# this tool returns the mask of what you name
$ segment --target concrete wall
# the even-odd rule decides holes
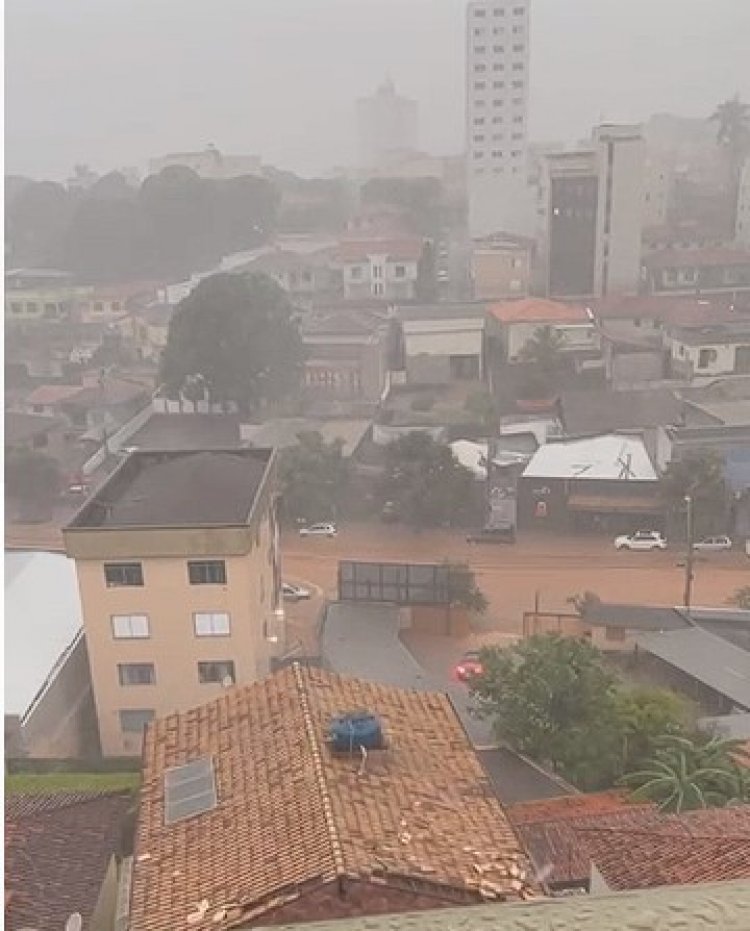
[[[670,338],[670,354],[674,370],[688,376],[694,373],[700,375],[715,375],[732,374],[735,370],[735,358],[737,345],[716,343],[712,345],[692,346],[682,343],[678,339]],[[706,364],[701,365],[701,352],[706,350],[713,355]]]
[[[407,355],[405,361],[408,384],[441,385],[451,381],[450,356],[446,355],[429,354]]]
[[[71,649],[60,661],[44,690],[23,717],[21,724],[22,755],[34,758],[51,758],[55,759],[80,758],[97,752],[98,747],[91,678],[86,641],[85,636],[80,636]]]
[[[613,387],[623,389],[634,383],[651,382],[659,381],[664,376],[664,365],[663,356],[660,350],[645,350],[641,352],[614,354],[608,359],[607,370],[607,376]]]
[[[507,248],[484,248],[478,247],[473,250],[471,258],[471,266],[474,294],[476,300],[495,299],[503,299],[527,296],[529,291],[530,271],[530,254],[528,249]]]

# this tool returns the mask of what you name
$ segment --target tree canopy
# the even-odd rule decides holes
[[[345,494],[350,478],[350,464],[342,455],[343,444],[339,439],[327,443],[318,432],[309,432],[298,435],[298,444],[281,452],[279,467],[283,514],[289,520],[301,520],[306,523],[336,519],[339,504]]]
[[[30,450],[17,450],[9,453],[6,458],[5,467],[6,494],[18,502],[21,520],[42,521],[50,519],[53,506],[61,487],[61,472],[57,461],[46,453]]]
[[[462,522],[471,507],[474,482],[473,474],[458,462],[449,446],[438,443],[426,432],[419,431],[405,435],[386,447],[386,465],[381,490],[384,501],[392,501],[398,514],[405,523],[420,528]]]
[[[692,499],[694,531],[697,538],[713,531],[723,531],[726,514],[727,490],[724,475],[724,466],[721,456],[713,450],[708,449],[688,452],[683,458],[671,460],[664,473],[662,483],[662,492],[674,524],[686,524],[686,495]]]
[[[234,401],[245,411],[254,411],[266,402],[280,399],[298,390],[302,347],[291,304],[283,291],[269,278],[263,275],[242,276],[231,274],[220,274],[203,280],[178,306],[170,322],[167,344],[161,360],[161,378],[170,396],[177,396],[192,384],[206,390],[213,401]]]
[[[185,167],[171,167],[146,179],[139,188],[131,185],[117,171],[100,178],[88,190],[70,189],[48,181],[13,185],[7,212],[7,236],[9,260],[13,265],[36,267],[65,267],[85,281],[97,282],[142,277],[182,276],[213,265],[225,254],[252,247],[264,241],[275,227],[279,201],[278,192],[267,180],[250,175],[221,181],[204,179]]]
[[[422,178],[372,178],[363,185],[361,192],[362,203],[373,204],[392,204],[404,209],[411,229],[416,234],[428,237],[435,237],[440,227],[441,216],[442,188],[441,182],[437,178],[426,177]]]
[[[657,689],[626,691],[604,664],[602,654],[587,641],[555,635],[539,635],[504,649],[485,649],[481,655],[483,674],[472,680],[471,687],[477,715],[492,718],[497,735],[519,751],[550,767],[581,788],[591,789],[609,786],[629,767],[641,762],[657,737],[681,731],[685,714],[683,703],[673,693]]]

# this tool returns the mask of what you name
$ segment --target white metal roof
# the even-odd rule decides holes
[[[642,440],[636,437],[611,434],[597,437],[548,443],[540,447],[524,472],[524,477],[545,478],[647,481],[657,481],[658,477]]]
[[[62,655],[80,634],[82,616],[74,562],[64,555],[40,552],[13,552],[5,551],[5,609],[4,613],[5,681],[4,688],[5,714],[24,715]]]

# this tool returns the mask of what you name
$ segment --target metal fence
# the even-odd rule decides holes
[[[341,561],[338,570],[338,584],[339,600],[345,601],[391,603],[402,605],[433,604],[450,604],[450,567],[443,565],[424,564],[378,563]]]

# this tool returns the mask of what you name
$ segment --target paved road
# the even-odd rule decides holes
[[[523,612],[533,608],[537,592],[542,610],[569,610],[568,597],[589,590],[606,600],[627,603],[679,604],[682,598],[684,570],[677,565],[682,560],[679,550],[655,553],[616,552],[607,538],[565,538],[550,536],[522,537],[515,546],[471,546],[462,534],[438,531],[421,533],[379,525],[342,526],[337,539],[314,538],[302,539],[292,533],[285,535],[282,542],[285,574],[314,582],[335,598],[338,562],[342,559],[425,562],[468,561],[490,603],[488,625],[499,631],[520,633]],[[715,554],[697,563],[693,603],[721,607],[735,590],[749,582],[750,566],[744,553]]]

